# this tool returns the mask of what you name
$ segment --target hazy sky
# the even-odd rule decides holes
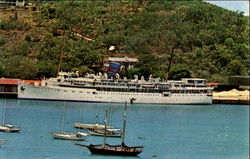
[[[244,15],[249,15],[249,0],[225,0],[217,1],[209,0],[205,0],[206,2],[211,3],[224,8],[235,11],[243,11],[244,13]]]

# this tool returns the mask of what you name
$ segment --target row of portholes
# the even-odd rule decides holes
[[[71,92],[67,90],[61,90],[57,89],[56,91],[61,92],[59,91],[66,92]],[[78,93],[79,92],[76,91],[70,91],[73,93]],[[79,91],[80,94],[81,93],[83,93],[83,91]],[[88,91],[88,93],[89,93],[89,92]]]
[[[160,94],[134,94],[130,93],[132,94],[128,93],[106,93],[98,92],[98,94],[102,94],[113,95],[127,95],[140,96],[144,96],[142,95],[147,96],[160,96]]]
[[[189,94],[187,95],[183,94],[179,94],[177,95],[171,94],[171,96],[207,96],[203,94]]]
[[[103,93],[99,92],[98,94],[106,94],[110,95],[108,94],[113,95],[129,95],[142,96],[140,95],[149,96],[161,96],[157,94],[158,95],[154,94],[135,94],[123,93],[125,94],[121,93]],[[172,96],[206,96],[202,94],[187,94],[189,95],[185,94],[176,94],[178,95],[174,94],[169,95]],[[75,91],[70,91],[73,93],[78,93]],[[63,90],[65,92],[69,92],[67,90]],[[83,91],[79,91],[79,93],[83,93]],[[96,94],[96,92],[93,92],[93,94]],[[60,91],[58,88],[57,91]],[[91,92],[86,92],[89,93]]]

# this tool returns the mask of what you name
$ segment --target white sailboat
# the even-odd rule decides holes
[[[78,123],[74,123],[74,127],[76,128],[85,129],[91,129],[98,130],[102,129],[101,130],[105,129],[105,125],[99,124],[98,123],[98,116],[99,110],[97,107],[96,115],[96,119],[94,124],[79,123],[78,121]],[[107,126],[107,128],[112,129],[113,127],[111,126]]]
[[[88,136],[90,134],[82,132],[81,131],[77,131],[77,133],[83,136]],[[80,119],[81,117],[80,121],[82,121],[82,110],[80,110]]]
[[[109,129],[103,130],[99,130],[89,129],[89,134],[95,136],[105,136],[106,134],[106,137],[122,137],[122,134],[121,129],[114,129],[117,131],[112,131]]]
[[[121,137],[122,135],[121,129],[110,128],[105,130],[105,126],[104,124],[104,129],[88,129],[90,135],[97,136],[102,136],[106,135],[107,138],[108,137]],[[109,119],[107,123],[106,124],[106,128],[107,126],[108,125],[112,125],[111,120],[112,122],[111,117],[112,111],[111,113],[112,108],[111,110],[110,106],[108,110],[109,118]],[[105,133],[106,131],[106,134]]]
[[[62,124],[61,133],[50,132],[50,133],[54,138],[59,139],[72,140],[76,140],[80,141],[85,139],[84,138],[83,136],[85,135],[82,135],[79,133],[64,132],[64,128],[65,114],[66,107],[65,105],[65,101],[64,103],[64,108],[62,120]]]
[[[6,117],[6,108],[7,102],[5,97],[5,101],[3,113],[3,121],[1,125],[0,126],[0,131],[5,132],[18,132],[22,129],[20,127],[16,125],[8,124],[5,123]]]

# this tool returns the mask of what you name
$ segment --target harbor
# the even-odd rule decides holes
[[[225,6],[221,7],[208,1],[143,1],[51,1],[0,0],[0,135],[0,159],[160,159],[250,159],[249,146],[250,77],[249,66],[249,15],[240,9],[233,11]],[[240,2],[240,6],[249,6],[249,3]],[[230,2],[237,8],[241,8],[238,6]]]
[[[143,145],[144,149],[139,158],[144,159],[156,158],[161,159],[167,158],[171,159],[182,158],[180,159],[201,158],[205,159],[218,158],[248,159],[249,153],[249,106],[235,105],[216,104],[204,106],[202,105],[176,105],[128,104],[127,124],[125,140],[127,145]],[[61,128],[62,115],[64,107],[64,102],[54,101],[22,100],[12,99],[7,99],[6,121],[19,125],[23,128],[18,134],[0,132],[0,138],[5,140],[1,146],[0,151],[0,158],[9,159],[32,159],[36,158],[47,159],[76,158],[85,158],[94,159],[113,158],[117,159],[122,158],[137,158],[139,157],[126,157],[112,156],[94,155],[89,152],[87,148],[79,147],[74,143],[85,144],[102,143],[104,138],[95,136],[87,136],[84,141],[56,140],[48,133],[54,131],[59,132]],[[105,110],[106,106],[112,107],[112,125],[121,128],[122,126],[124,104],[65,102],[66,107],[65,120],[65,131],[75,132],[80,130],[74,128],[72,123],[81,121],[80,110],[82,113],[82,122],[91,123],[95,122],[95,117],[97,106],[99,109],[99,122],[104,124]],[[111,144],[120,144],[120,138],[107,138],[107,142]],[[3,114],[4,99],[0,98],[0,113]]]

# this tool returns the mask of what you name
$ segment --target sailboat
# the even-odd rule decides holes
[[[89,134],[84,132],[78,131],[77,130],[77,134],[79,134],[83,136],[88,136]],[[80,109],[80,116],[81,120],[79,121],[82,121],[82,114],[81,116],[82,112]]]
[[[64,108],[62,120],[62,124],[61,133],[57,133],[51,132],[50,133],[54,138],[59,139],[71,140],[75,140],[79,141],[84,140],[83,135],[79,134],[81,133],[76,133],[64,132],[64,128],[65,112],[66,108],[65,105],[65,101],[64,103]]]
[[[100,136],[113,137],[122,137],[122,132],[119,131],[122,129],[112,129],[100,130],[92,129],[88,129],[90,135],[96,136]]]
[[[98,123],[98,114],[99,110],[97,107],[96,115],[96,119],[94,124],[77,123],[74,123],[74,127],[76,128],[83,129],[87,129],[94,130],[92,129],[97,130],[102,129],[102,131],[105,127],[105,125],[99,124]],[[114,127],[110,126],[107,126],[107,128],[111,128],[110,129]]]
[[[106,135],[107,138],[108,137],[121,137],[122,135],[121,129],[109,128],[108,128],[105,130],[105,125],[103,125],[104,127],[101,129],[88,128],[87,130],[88,130],[90,135],[97,136],[102,136]],[[108,112],[109,116],[109,120],[108,120],[110,123],[111,119],[111,108],[107,109],[109,110]],[[110,124],[109,122],[108,124]],[[106,131],[106,134],[105,133]]]
[[[125,145],[124,141],[125,131],[126,119],[127,107],[127,103],[125,103],[124,116],[122,135],[122,141],[120,145],[110,145],[106,143],[106,135],[105,136],[104,134],[104,139],[103,144],[93,145],[94,144],[86,145],[75,143],[75,145],[77,145],[82,146],[88,148],[91,153],[95,154],[110,155],[127,156],[136,156],[142,152],[143,148],[143,146],[129,146]],[[108,123],[107,122],[107,109],[106,112],[105,125]],[[106,125],[105,127],[105,128],[106,131]],[[106,134],[106,132],[105,130],[105,134]]]
[[[5,123],[6,117],[6,107],[7,103],[5,98],[4,110],[3,115],[3,122],[0,126],[0,131],[5,132],[18,132],[22,129],[20,127],[16,125],[8,124]]]

